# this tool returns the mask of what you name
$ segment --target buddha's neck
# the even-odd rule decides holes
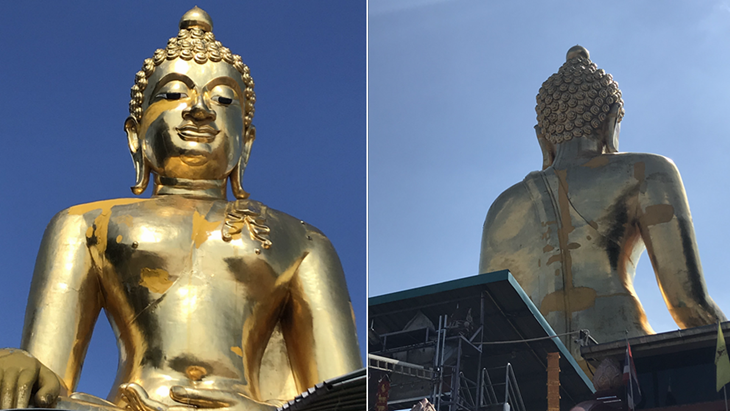
[[[598,139],[582,137],[580,138],[574,138],[568,141],[563,142],[556,145],[556,153],[552,166],[559,169],[564,167],[583,164],[593,158],[604,153],[604,144]]]
[[[211,199],[217,199],[226,200],[226,180],[211,180],[193,179],[173,178],[155,175],[155,179],[153,195],[157,196],[170,195],[183,195],[189,197]]]

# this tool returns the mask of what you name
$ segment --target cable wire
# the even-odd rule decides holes
[[[508,344],[512,344],[535,341],[551,339],[580,333],[583,330],[579,330],[575,331],[551,336],[539,337],[535,338],[518,340],[504,341],[475,342],[472,344],[477,345],[489,345]]]

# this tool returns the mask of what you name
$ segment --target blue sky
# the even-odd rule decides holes
[[[0,31],[4,43],[1,76],[5,83],[0,108],[5,120],[1,132],[3,148],[0,211],[2,218],[0,257],[2,264],[0,295],[0,347],[19,346],[24,310],[36,254],[45,226],[56,212],[76,204],[111,198],[131,197],[134,172],[123,129],[135,73],[157,48],[164,48],[169,38],[177,35],[180,16],[196,4],[212,15],[215,36],[250,66],[257,94],[256,115],[257,138],[243,184],[253,199],[307,221],[322,230],[335,245],[345,270],[357,319],[361,351],[365,350],[366,176],[366,11],[365,2],[313,1],[270,4],[266,2],[218,2],[199,0],[195,2],[48,2],[34,1],[2,3],[6,19]],[[113,381],[117,361],[116,346],[105,317],[100,317],[78,390],[105,397]]]
[[[726,315],[730,315],[730,279],[727,262],[730,192],[730,124],[727,120],[730,112],[730,3],[726,1],[567,1],[375,0],[369,1],[369,101],[368,105],[369,225],[369,294],[373,296],[477,274],[482,227],[488,208],[500,193],[541,166],[542,159],[533,128],[536,123],[535,97],[542,83],[564,63],[567,50],[578,43],[590,51],[592,60],[618,80],[627,112],[621,126],[620,151],[659,153],[674,160],[682,174],[691,208],[702,264],[709,291]],[[650,322],[657,332],[677,329],[664,305],[649,260],[644,254],[638,267],[635,285]]]

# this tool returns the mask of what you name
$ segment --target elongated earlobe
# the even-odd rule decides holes
[[[546,139],[542,133],[541,128],[536,124],[535,129],[538,141],[542,152],[543,158],[543,162],[542,169],[544,170],[553,164],[555,156],[555,147],[552,142]]]
[[[144,157],[138,134],[138,123],[135,118],[130,116],[125,120],[124,128],[127,135],[128,144],[134,165],[136,177],[134,186],[130,188],[135,195],[139,195],[143,193],[148,185],[150,172],[149,167]]]
[[[618,152],[619,137],[620,129],[620,114],[621,106],[615,102],[612,106],[610,111],[606,120],[606,130],[604,138],[605,152],[610,153],[614,153]]]
[[[252,145],[255,139],[256,132],[255,128],[252,124],[246,131],[243,141],[242,154],[236,167],[232,171],[230,176],[232,192],[237,199],[244,199],[248,198],[250,194],[243,189],[242,184],[244,173],[250,156]]]

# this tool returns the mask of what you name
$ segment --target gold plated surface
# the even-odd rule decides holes
[[[633,286],[633,281],[639,256],[646,248],[666,304],[676,323],[683,328],[709,324],[726,318],[708,294],[703,277],[687,196],[678,170],[672,161],[660,155],[618,152],[619,123],[624,111],[618,84],[591,61],[587,50],[577,45],[569,50],[566,63],[544,83],[537,97],[538,124],[535,128],[544,159],[543,170],[533,172],[500,195],[491,206],[484,224],[479,269],[481,273],[509,269],[558,334],[586,329],[600,342],[653,333]],[[581,360],[575,335],[562,338],[577,360]]]
[[[124,125],[137,174],[134,193],[142,193],[153,173],[154,195],[148,199],[115,199],[71,207],[58,213],[48,226],[42,240],[33,277],[20,350],[0,350],[1,408],[25,407],[27,403],[81,410],[125,408],[158,411],[172,407],[230,408],[244,410],[269,409],[317,383],[361,367],[354,322],[342,268],[333,246],[321,232],[304,222],[248,198],[241,184],[253,141],[254,84],[247,66],[213,37],[210,17],[197,7],[182,17],[179,35],[170,40],[166,50],[159,49],[136,76],[129,116]],[[74,393],[94,325],[103,308],[118,340],[120,360],[115,383],[106,401],[84,393]],[[226,200],[226,180],[230,178],[237,201]]]

